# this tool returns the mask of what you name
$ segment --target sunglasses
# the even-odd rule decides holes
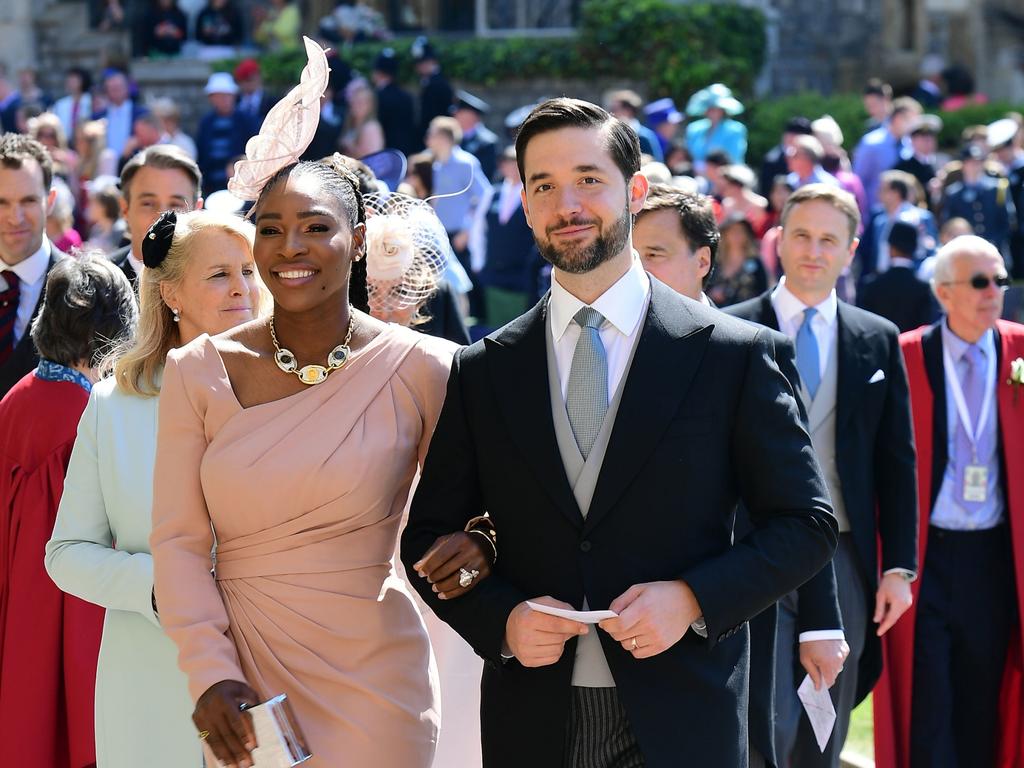
[[[998,287],[1004,289],[1008,288],[1011,284],[1011,280],[1009,276],[1005,274],[992,277],[979,273],[972,276],[969,280],[955,281],[949,281],[943,284],[949,285],[968,284],[973,288],[980,291],[988,288],[991,283]]]

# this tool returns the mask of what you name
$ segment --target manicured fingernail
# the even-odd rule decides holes
[[[447,599],[447,596],[442,592],[438,592],[438,595],[439,599],[443,600]]]

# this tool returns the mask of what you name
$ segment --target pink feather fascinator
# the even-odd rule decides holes
[[[297,161],[312,141],[319,122],[320,112],[320,100],[328,85],[329,68],[325,50],[308,37],[303,37],[308,61],[301,74],[300,82],[269,111],[258,134],[247,141],[245,149],[245,158],[235,163],[234,174],[228,183],[228,190],[239,199],[249,201],[257,200],[265,184],[280,169]]]

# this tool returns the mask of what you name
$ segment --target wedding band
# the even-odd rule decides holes
[[[631,651],[634,651],[638,649],[637,637],[635,636],[634,636],[631,641]]]
[[[463,588],[468,588],[479,575],[479,571],[474,569],[472,570],[468,570],[464,568],[460,568],[459,585]]]
[[[198,733],[198,738],[205,741],[211,733],[207,730],[203,730]]]

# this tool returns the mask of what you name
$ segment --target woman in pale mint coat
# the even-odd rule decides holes
[[[96,682],[96,751],[98,768],[196,768],[203,765],[201,743],[191,720],[192,706],[185,676],[178,670],[175,645],[162,632],[153,594],[153,568],[149,545],[160,376],[166,353],[203,333],[216,334],[258,317],[262,292],[252,259],[253,226],[238,217],[199,211],[180,215],[164,213],[145,237],[143,248],[145,267],[140,283],[140,320],[135,345],[117,360],[113,376],[95,385],[80,423],[52,538],[46,546],[46,569],[53,580],[64,591],[107,608]]]

